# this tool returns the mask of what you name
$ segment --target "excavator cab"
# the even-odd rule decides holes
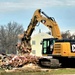
[[[42,54],[45,55],[49,56],[52,55],[54,43],[56,42],[54,41],[58,39],[56,38],[51,38],[47,39],[43,39],[42,46]]]

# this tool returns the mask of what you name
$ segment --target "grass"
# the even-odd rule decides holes
[[[53,69],[45,71],[35,70],[37,71],[33,70],[28,69],[30,70],[22,70],[14,72],[5,72],[4,70],[0,69],[0,75],[50,75],[63,74],[75,74],[75,69],[73,68],[62,68],[58,69]]]
[[[73,68],[62,68],[64,69],[59,69],[53,70],[49,73],[53,74],[75,74],[75,69]]]
[[[50,75],[50,73],[48,72],[14,72],[16,73],[13,72],[11,73],[1,73],[1,75]]]

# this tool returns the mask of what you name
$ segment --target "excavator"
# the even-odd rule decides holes
[[[52,33],[52,36],[55,38],[44,38],[41,44],[42,44],[42,55],[43,57],[39,59],[39,65],[44,66],[51,67],[53,68],[58,67],[69,64],[72,62],[73,63],[75,63],[75,58],[74,60],[75,56],[75,40],[67,39],[63,39],[61,35],[59,27],[57,23],[53,17],[50,17],[47,15],[42,11],[40,10],[42,9],[37,9],[34,13],[32,18],[28,26],[26,31],[24,31],[24,34],[20,35],[19,38],[21,39],[21,43],[18,47],[21,52],[26,53],[30,53],[32,49],[31,46],[30,42],[31,38],[31,36],[33,32],[34,31],[36,26],[37,26],[37,24],[41,22],[41,23],[47,27],[48,27],[49,31],[50,29]]]

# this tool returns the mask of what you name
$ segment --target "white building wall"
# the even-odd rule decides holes
[[[34,35],[31,40],[32,49],[32,53],[31,54],[38,56],[42,56],[42,45],[40,43],[42,42],[43,38],[54,38],[52,36],[46,33],[39,33],[35,35]]]

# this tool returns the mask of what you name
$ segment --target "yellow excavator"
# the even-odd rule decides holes
[[[25,52],[23,53],[27,53],[29,52],[30,54],[31,50],[31,43],[30,45],[31,36],[33,32],[35,29],[35,28],[39,22],[40,22],[47,27],[49,28],[47,29],[50,29],[52,33],[52,36],[55,38],[49,38],[45,39],[47,38],[43,39],[43,40],[41,44],[42,44],[42,55],[46,57],[41,57],[43,58],[39,59],[39,63],[41,66],[54,67],[58,67],[72,63],[75,63],[75,58],[74,60],[75,56],[75,40],[66,39],[62,39],[62,38],[59,27],[58,26],[58,25],[53,17],[50,17],[46,15],[43,11],[40,10],[42,9],[37,9],[34,13],[34,14],[30,22],[30,24],[29,24],[27,29],[21,37],[21,44],[19,49],[23,51]],[[53,57],[50,57],[51,56]]]

